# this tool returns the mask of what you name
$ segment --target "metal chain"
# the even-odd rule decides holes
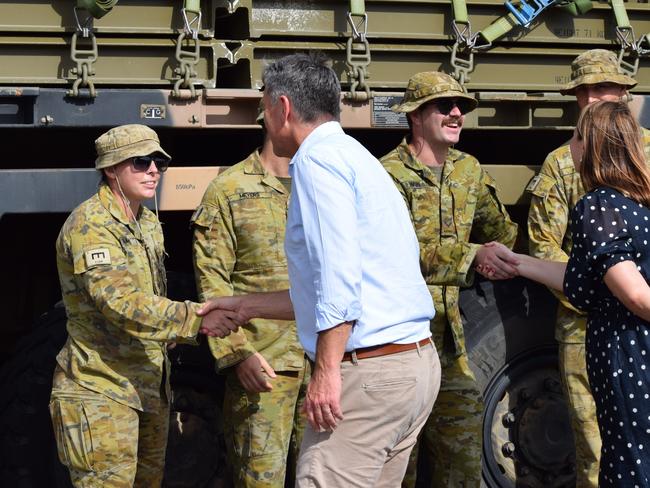
[[[353,34],[347,39],[346,50],[346,62],[350,68],[347,74],[351,82],[350,93],[345,96],[353,101],[365,101],[373,97],[366,80],[370,77],[367,68],[371,61],[370,45],[367,39],[367,14],[359,15],[348,12],[347,18]],[[362,17],[356,24],[353,17]]]
[[[650,54],[650,32],[649,34],[642,35],[637,42],[638,50],[639,54],[643,56]]]
[[[479,33],[472,34],[471,25],[470,21],[464,22],[459,22],[455,20],[452,20],[452,27],[456,41],[463,49],[474,49],[476,44]]]
[[[478,33],[472,34],[470,22],[458,22],[453,19],[452,26],[456,41],[452,47],[450,63],[453,69],[453,76],[461,85],[470,80],[469,74],[474,70],[474,50],[478,37]]]
[[[77,30],[73,35],[71,41],[71,60],[76,63],[76,67],[71,70],[77,77],[67,95],[73,97],[87,96],[91,98],[96,98],[96,90],[93,82],[91,78],[95,73],[93,66],[98,57],[98,52],[97,41],[93,31],[93,17],[89,14],[85,19],[81,20],[79,16],[79,8],[74,6],[74,14],[77,26]],[[90,42],[90,49],[83,49],[79,47],[79,38],[80,34],[82,39],[88,39]],[[80,93],[80,88],[88,88],[88,94]]]
[[[201,24],[201,11],[190,10],[183,8],[182,13],[184,24],[184,30],[178,37],[176,47],[175,57],[180,66],[173,70],[180,77],[175,83],[171,96],[178,98],[184,98],[180,89],[190,89],[190,98],[196,98],[197,94],[194,82],[197,76],[197,72],[195,68],[200,59],[200,47],[198,35]],[[194,47],[185,50],[184,45],[186,41]],[[188,13],[194,15],[190,20]]]
[[[637,42],[633,28],[630,26],[616,26],[616,34],[621,46],[618,56],[618,65],[623,72],[631,77],[635,77],[638,71],[641,51],[640,44],[643,38],[642,38]],[[625,59],[627,56],[631,57],[630,61]]]
[[[453,73],[452,76],[462,85],[463,85],[470,80],[469,74],[474,70],[474,52],[470,49],[460,49],[460,45],[457,41],[452,47],[451,58],[450,62],[453,69]]]

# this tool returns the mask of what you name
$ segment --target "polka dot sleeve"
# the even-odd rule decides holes
[[[593,299],[601,285],[604,274],[612,266],[622,261],[633,260],[634,252],[632,241],[628,228],[628,223],[624,215],[630,201],[614,190],[600,188],[587,194],[578,202],[571,215],[571,228],[573,245],[564,280],[564,293],[573,305],[584,310],[589,310],[596,304]]]

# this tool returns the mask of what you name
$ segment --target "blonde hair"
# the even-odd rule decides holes
[[[580,175],[584,186],[587,191],[603,186],[615,189],[637,202],[650,207],[650,176],[644,150],[641,127],[631,112],[626,102],[614,101],[599,101],[585,107],[581,114],[576,127],[578,139],[583,142],[583,154],[580,166]]]

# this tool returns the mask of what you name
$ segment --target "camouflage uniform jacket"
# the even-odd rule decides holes
[[[531,198],[528,220],[529,250],[531,255],[539,258],[567,262],[572,245],[568,222],[570,212],[585,193],[579,174],[574,165],[569,142],[548,154],[538,175],[532,179],[527,188]],[[563,294],[554,292],[561,304],[558,308],[555,337],[560,343],[585,343],[586,317],[569,304]],[[643,129],[643,134],[647,157],[650,158],[650,131]]]
[[[164,244],[161,226],[155,214],[142,207],[138,217],[139,227],[128,219],[109,187],[103,183],[97,193],[74,210],[63,225],[56,243],[58,273],[67,314],[68,339],[56,359],[69,378],[88,389],[102,394],[124,405],[143,411],[158,409],[161,395],[168,395],[169,362],[166,353],[167,342],[193,342],[202,320],[193,313],[199,306],[190,302],[175,302],[165,298]]]
[[[439,350],[452,352],[457,356],[465,352],[464,335],[458,304],[459,286],[469,286],[473,280],[473,261],[481,242],[498,241],[509,247],[514,245],[517,234],[517,225],[512,222],[504,206],[498,199],[494,179],[482,169],[475,157],[451,148],[443,167],[442,183],[433,171],[412,155],[405,139],[397,148],[382,158],[382,163],[395,182],[407,203],[420,246],[420,261],[422,273],[430,289],[436,309],[432,332]],[[446,348],[442,348],[443,335],[448,325],[452,335],[444,339]],[[450,338],[453,342],[453,351],[447,345]]]
[[[286,257],[284,253],[284,238],[289,194],[280,181],[265,171],[259,159],[259,154],[256,150],[245,160],[226,170],[212,181],[192,219],[194,227],[194,263],[199,293],[204,300],[216,296],[226,296],[289,289]],[[304,352],[298,340],[294,322],[256,319],[225,339],[210,339],[209,343],[219,371],[242,361],[256,352],[261,353],[275,371],[302,370]]]

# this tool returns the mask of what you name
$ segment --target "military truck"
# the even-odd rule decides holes
[[[583,50],[598,47],[616,51],[622,69],[638,78],[632,102],[644,126],[650,126],[650,110],[643,107],[650,94],[650,6],[643,0],[601,2],[588,0],[490,0],[195,0],[175,1],[153,0],[11,0],[0,2],[0,202],[2,334],[0,372],[0,485],[22,487],[70,486],[66,472],[57,461],[47,408],[54,357],[65,339],[65,320],[55,268],[54,240],[68,212],[95,191],[99,177],[93,169],[93,140],[110,126],[140,122],[155,128],[175,160],[160,187],[159,202],[165,231],[172,296],[185,299],[193,295],[189,218],[209,181],[225,166],[238,162],[262,141],[255,119],[264,64],[289,53],[319,49],[329,55],[345,89],[341,100],[343,127],[379,157],[394,147],[404,135],[406,122],[389,109],[400,98],[410,74],[436,69],[455,75],[479,101],[479,108],[467,116],[460,149],[476,155],[498,182],[502,196],[524,231],[527,208],[524,188],[548,152],[568,139],[577,116],[574,100],[557,92],[569,77],[571,60]],[[493,284],[482,280],[462,292],[461,301],[472,365],[484,389],[486,408],[484,423],[484,482],[489,487],[570,487],[575,469],[570,427],[557,372],[557,347],[553,339],[555,300],[546,290],[522,279]],[[228,486],[219,426],[220,381],[204,346],[172,350],[174,405],[165,486]]]

